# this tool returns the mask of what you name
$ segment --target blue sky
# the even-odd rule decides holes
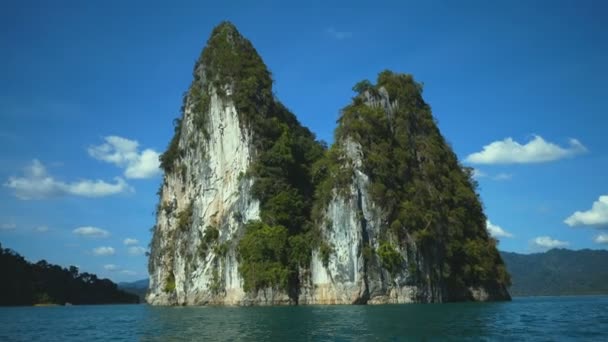
[[[363,79],[373,80],[384,69],[410,73],[425,85],[424,99],[431,105],[442,132],[465,165],[476,167],[482,200],[494,234],[500,235],[500,249],[528,253],[559,245],[571,248],[606,248],[608,241],[608,196],[608,179],[603,175],[608,166],[605,131],[608,127],[607,77],[608,73],[608,5],[602,1],[404,2],[303,2],[286,6],[283,1],[229,2],[171,2],[103,1],[7,1],[0,14],[0,242],[32,260],[44,259],[63,265],[75,264],[84,270],[120,281],[147,277],[144,252],[151,237],[160,176],[153,159],[164,150],[173,132],[171,123],[180,110],[181,97],[191,80],[192,68],[214,25],[230,19],[257,49],[274,75],[276,95],[320,138],[330,142],[340,108],[348,104],[354,84]]]

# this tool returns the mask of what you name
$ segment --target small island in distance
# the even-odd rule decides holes
[[[0,271],[3,277],[0,283],[0,306],[47,305],[116,304],[123,303],[136,304],[140,302],[137,295],[118,289],[117,285],[108,279],[99,279],[96,275],[85,272],[80,273],[77,267],[62,268],[61,266],[50,264],[44,260],[33,263],[29,262],[16,252],[8,248],[4,248],[0,244]]]

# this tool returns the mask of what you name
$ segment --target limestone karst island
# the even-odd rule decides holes
[[[271,74],[251,43],[230,23],[224,22],[214,29],[193,70],[193,80],[183,99],[182,115],[174,121],[174,136],[161,158],[164,177],[160,190],[149,260],[150,286],[146,301],[155,305],[382,304],[391,303],[510,300],[507,289],[510,279],[494,241],[486,230],[486,219],[470,169],[463,167],[437,127],[429,106],[422,97],[422,86],[409,74],[380,70],[375,83],[365,80],[354,85],[355,97],[345,98],[331,147],[320,141],[273,94]]]

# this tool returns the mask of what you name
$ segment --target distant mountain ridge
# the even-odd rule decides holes
[[[118,286],[122,288],[128,288],[143,289],[147,289],[149,286],[149,278],[145,278],[147,279],[143,279],[131,282],[122,282],[118,283]]]
[[[120,282],[117,287],[121,290],[138,296],[140,300],[144,304],[145,300],[146,291],[147,293],[149,286],[149,278],[143,279],[132,282]]]
[[[581,250],[553,249],[543,253],[523,254],[508,252],[501,252],[502,257],[511,275],[512,283],[510,290],[512,296],[570,295],[608,294],[608,251],[585,249]]]

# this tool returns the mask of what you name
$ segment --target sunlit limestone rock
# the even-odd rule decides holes
[[[195,80],[184,101],[183,116],[176,126],[175,156],[166,170],[161,190],[149,262],[150,290],[147,296],[148,303],[156,305],[174,305],[217,304],[234,305],[291,303],[286,293],[272,289],[263,290],[256,294],[245,294],[239,272],[235,243],[241,235],[245,221],[259,219],[259,201],[253,198],[250,191],[252,180],[244,177],[255,155],[252,132],[239,114],[231,97],[231,84],[221,84],[220,91],[208,80],[207,65],[202,64],[195,69]],[[232,25],[226,23],[215,29],[216,34],[224,29],[223,38],[231,40],[243,39]],[[206,106],[200,106],[199,101],[204,101]]]
[[[475,205],[469,209],[478,220],[468,224],[475,224],[476,245],[460,241],[456,244],[436,239],[430,244],[423,245],[417,231],[395,222],[396,215],[391,215],[386,203],[376,200],[370,192],[370,167],[366,168],[365,152],[359,140],[370,144],[369,135],[358,134],[357,130],[339,126],[335,148],[342,164],[341,168],[348,170],[347,184],[333,187],[327,204],[323,206],[323,221],[320,225],[323,237],[327,244],[334,248],[324,267],[318,248],[314,252],[309,272],[305,272],[299,302],[310,304],[373,304],[456,301],[467,300],[481,301],[510,299],[505,282],[495,279],[488,279],[474,285],[465,283],[475,281],[472,276],[465,278],[463,284],[454,282],[465,277],[451,275],[443,268],[458,264],[459,260],[440,254],[447,248],[454,246],[487,246],[488,251],[484,257],[496,258],[483,265],[493,269],[486,272],[493,276],[504,271],[504,266],[482,223],[482,214],[476,198],[472,201]],[[347,114],[352,118],[338,120],[341,126],[358,124],[366,120],[374,125],[385,124],[385,131],[372,144],[387,142],[391,147],[403,145],[402,138],[425,134],[409,131],[402,135],[397,132],[404,121],[409,120],[410,128],[418,123],[419,117],[405,118],[399,124],[400,116],[417,109],[410,104],[408,110],[403,111],[398,100],[391,100],[389,93],[384,87],[379,86],[374,89],[359,89],[360,95]],[[431,120],[429,137],[423,136],[410,140],[435,144],[444,151],[455,172],[454,179],[464,179],[455,159]],[[392,272],[386,268],[379,251],[390,245],[400,261]],[[418,168],[413,172],[424,173],[426,160],[432,160],[435,156],[427,156],[422,149],[415,152],[411,166]],[[438,217],[435,222],[428,222],[435,226],[434,234],[449,234],[453,229],[444,226],[454,218]],[[461,191],[473,191],[465,177]],[[391,82],[403,76],[385,73],[386,78]],[[396,180],[405,183],[414,180],[397,176]],[[432,182],[421,186],[433,190]],[[403,78],[402,83],[413,83],[409,78]],[[466,242],[467,236],[453,237]],[[400,238],[396,237],[395,228],[399,231]],[[455,205],[466,205],[465,200]],[[422,102],[417,105],[424,109]],[[443,196],[456,196],[449,193]]]

